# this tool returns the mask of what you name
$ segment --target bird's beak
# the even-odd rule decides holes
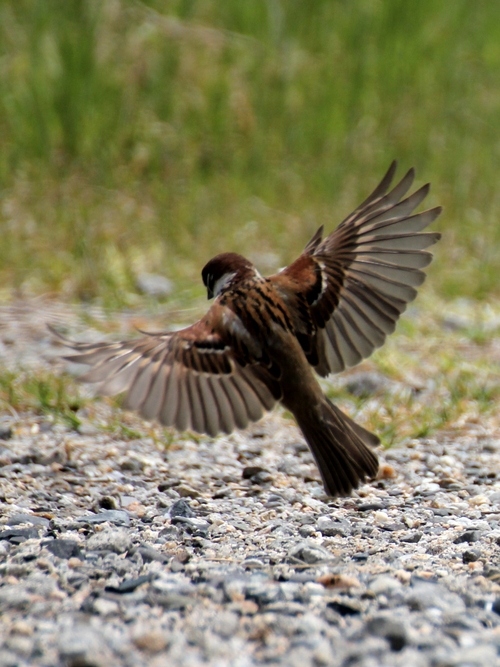
[[[213,290],[211,288],[207,287],[207,296],[208,300],[212,299],[214,296]]]

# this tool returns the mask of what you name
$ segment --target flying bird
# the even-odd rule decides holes
[[[422,270],[433,260],[427,249],[439,240],[440,233],[422,231],[440,215],[440,207],[412,214],[429,192],[429,183],[405,198],[414,180],[413,168],[390,190],[396,168],[394,161],[383,179],[370,196],[325,239],[321,225],[297,260],[271,277],[263,277],[249,259],[232,252],[219,254],[208,262],[202,270],[202,280],[213,303],[204,317],[193,325],[175,332],[145,333],[141,338],[119,342],[78,343],[63,339],[77,353],[65,358],[92,367],[80,380],[98,384],[98,392],[104,396],[126,392],[123,408],[138,411],[143,417],[183,431],[189,429],[212,436],[244,428],[251,422],[257,421],[279,401],[294,416],[312,452],[328,496],[346,495],[378,472],[378,459],[372,450],[380,440],[348,417],[325,396],[317,379],[356,365],[384,343],[386,336],[394,331],[396,322],[426,277]]]

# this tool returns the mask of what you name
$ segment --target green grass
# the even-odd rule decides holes
[[[71,428],[76,430],[82,422],[76,413],[88,403],[80,394],[74,382],[67,378],[43,371],[36,372],[19,369],[12,371],[1,368],[0,373],[0,411],[13,414],[29,412],[42,416],[47,416],[57,421],[61,421]]]
[[[500,234],[499,143],[500,97],[500,6],[495,3],[422,0],[418,2],[317,0],[313,6],[296,1],[133,0],[4,0],[0,5],[0,273],[3,299],[18,294],[54,293],[70,299],[96,300],[114,307],[137,303],[136,276],[143,271],[164,273],[176,282],[176,298],[185,303],[202,294],[198,271],[206,260],[221,250],[233,249],[253,256],[265,271],[292,260],[320,222],[331,229],[370,189],[396,156],[404,169],[416,165],[419,179],[433,181],[430,204],[445,204],[445,213],[436,227],[446,233],[430,275],[433,289],[445,298],[466,294],[481,299],[499,293]]]

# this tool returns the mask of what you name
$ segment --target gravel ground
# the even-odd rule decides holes
[[[296,427],[279,410],[246,431],[214,439],[152,429],[143,437],[123,436],[100,427],[113,408],[100,401],[80,411],[81,426],[77,431],[41,415],[3,411],[0,421],[0,667],[32,665],[195,667],[202,665],[248,667],[255,665],[366,667],[466,667],[499,665],[500,637],[500,481],[498,463],[500,439],[495,422],[486,421],[386,450],[379,480],[362,487],[354,497],[332,500],[325,497],[311,456]],[[0,314],[0,359],[4,368],[52,368],[59,373],[61,348],[52,344],[43,322],[78,323],[78,316],[57,305],[42,317],[34,304],[3,309]]]

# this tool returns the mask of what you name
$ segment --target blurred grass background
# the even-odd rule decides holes
[[[394,157],[400,159],[400,173],[415,165],[419,184],[429,180],[434,184],[428,205],[444,204],[445,212],[435,227],[444,232],[427,288],[444,298],[499,296],[500,247],[500,3],[477,1],[326,0],[304,3],[297,0],[143,0],[1,0],[0,15],[0,297],[49,293],[73,300],[91,300],[113,308],[138,304],[137,276],[145,272],[164,274],[174,282],[176,299],[187,301],[203,294],[199,270],[210,257],[224,250],[235,250],[253,258],[265,273],[293,260],[320,223],[330,231],[378,182]]]

